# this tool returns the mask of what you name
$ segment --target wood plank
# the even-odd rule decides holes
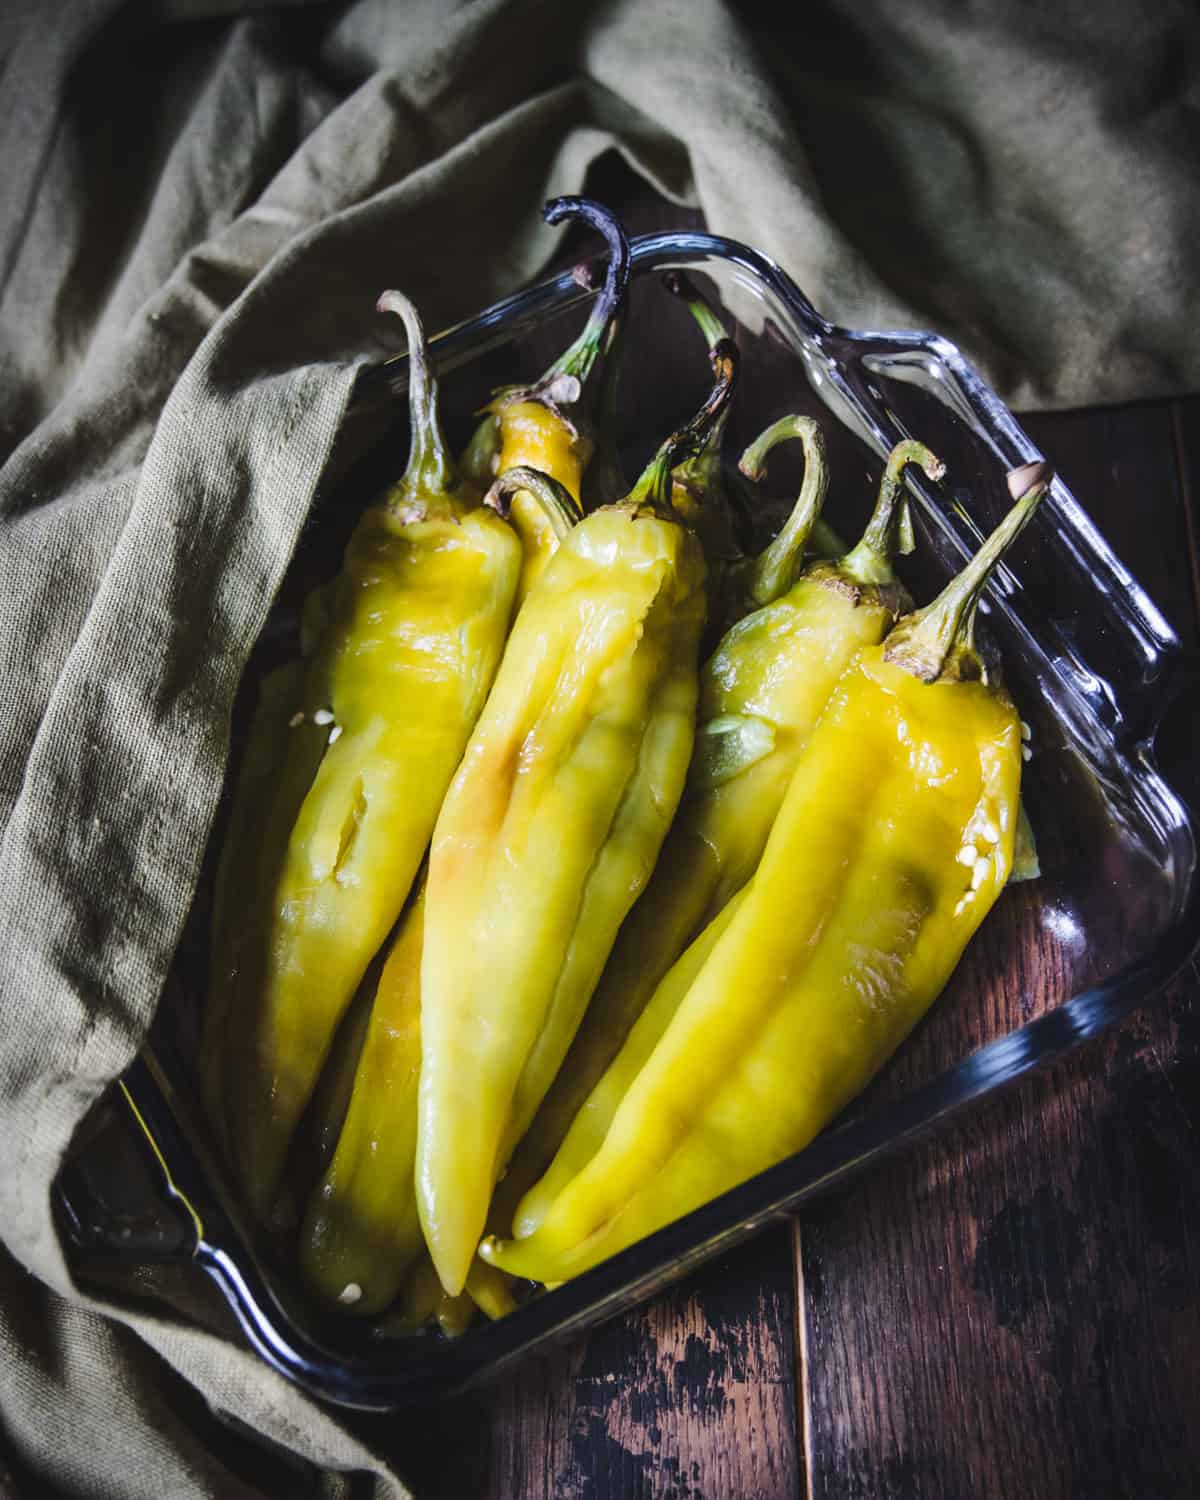
[[[805,1217],[802,1232],[814,1497],[990,1497],[1022,1492],[1047,1500],[1076,1495],[1191,1496],[1200,1458],[1195,1435],[1200,1222],[1196,1194],[1196,979],[1177,987],[1170,1008],[1151,1012],[955,1132]]]
[[[1176,420],[1171,403],[1163,401],[1088,411],[1026,414],[1020,419],[1032,438],[1038,443],[1143,587],[1191,642],[1195,640],[1195,614],[1188,530],[1176,452]]]
[[[591,1500],[638,1500],[663,1497],[685,1500],[737,1496],[741,1500],[776,1500],[798,1494],[792,1244],[785,1224],[718,1259],[662,1297],[571,1342],[533,1354],[496,1383],[426,1411],[352,1420],[365,1439],[386,1452],[422,1500],[472,1496],[486,1500],[587,1496]]]
[[[584,1495],[600,1500],[639,1496],[776,1497],[797,1493],[790,1239],[782,1226],[710,1266],[646,1308],[608,1323],[572,1347],[565,1366],[542,1364],[501,1390],[495,1412],[487,1496]],[[541,1453],[534,1484],[527,1484],[529,1459]]]
[[[1194,1496],[1199,1465],[1196,1352],[1200,1321],[1200,1175],[1196,1147],[1200,1085],[1200,979],[1193,967],[1161,1001],[1061,1065],[995,1102],[963,1125],[836,1198],[811,1206],[799,1231],[812,1496],[822,1500],[921,1495],[926,1500],[963,1496]],[[1171,411],[1163,404],[1034,418],[1026,423],[1122,555],[1190,643],[1196,639],[1196,613]],[[1172,774],[1180,774],[1200,724],[1196,707],[1185,704],[1183,732],[1162,749]]]
[[[1089,412],[1027,414],[1021,419],[1033,438],[1056,464],[1062,476],[1094,518],[1117,553],[1165,614],[1187,650],[1194,652],[1200,644],[1200,472],[1200,397],[1187,401],[1142,403]],[[1200,759],[1195,754],[1197,723],[1190,694],[1182,688],[1176,701],[1167,704],[1157,741],[1158,757],[1177,789],[1195,806],[1200,805]]]

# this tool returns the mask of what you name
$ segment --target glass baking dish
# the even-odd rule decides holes
[[[149,1041],[107,1106],[120,1149],[92,1142],[63,1169],[56,1192],[60,1223],[79,1270],[117,1260],[191,1260],[213,1278],[262,1357],[316,1396],[377,1411],[447,1393],[495,1372],[540,1342],[585,1328],[640,1300],[985,1095],[1056,1058],[1157,992],[1189,956],[1197,936],[1196,829],[1180,798],[1155,769],[1151,738],[1185,661],[1176,637],[1066,488],[1059,481],[994,581],[984,606],[1016,701],[1033,734],[1023,791],[1038,841],[1042,878],[1009,888],[977,935],[936,1007],[871,1086],[813,1145],[566,1285],[531,1297],[510,1316],[449,1341],[436,1334],[390,1337],[382,1327],[328,1315],[309,1302],[293,1270],[254,1239],[206,1142],[192,1086],[203,983],[212,857]],[[744,368],[726,443],[728,460],[771,419],[796,409],[824,418],[833,478],[825,517],[852,538],[868,512],[882,456],[901,436],[920,437],[948,464],[943,484],[915,483],[919,548],[901,571],[918,602],[931,597],[1006,509],[1006,470],[1040,455],[1019,424],[953,345],[931,334],[846,331],[824,321],[780,269],[750,248],[704,233],[650,235],[635,241],[623,389],[626,472],[633,473],[661,436],[697,405],[709,382],[702,341],[684,309],[657,285],[661,271],[685,266],[714,292],[737,327]],[[407,447],[404,356],[367,365],[295,560],[245,677],[233,726],[232,765],[258,678],[293,647],[297,604],[311,585],[334,570],[358,508],[401,468]],[[433,342],[448,432],[461,443],[492,386],[534,377],[574,334],[591,294],[566,273],[496,305]],[[798,475],[781,449],[767,487],[780,498],[752,522],[765,535],[790,501]]]

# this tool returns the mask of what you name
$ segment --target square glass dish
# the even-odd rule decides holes
[[[1184,660],[1176,636],[1058,480],[986,595],[987,624],[1000,645],[1010,689],[1033,737],[1022,790],[1039,846],[1041,878],[1009,887],[980,929],[938,1003],[867,1091],[809,1147],[569,1283],[531,1297],[499,1323],[478,1323],[461,1337],[389,1336],[382,1327],[322,1312],[306,1295],[295,1271],[249,1231],[219,1160],[208,1152],[192,1079],[204,972],[212,858],[149,1042],[114,1095],[109,1117],[123,1155],[93,1143],[63,1169],[56,1196],[62,1229],[79,1265],[154,1259],[192,1260],[216,1282],[262,1357],[319,1397],[377,1411],[449,1392],[497,1370],[541,1341],[586,1327],[639,1300],[979,1098],[1060,1055],[1154,994],[1186,960],[1197,938],[1196,834],[1188,810],[1154,767],[1152,735]],[[634,242],[623,393],[626,472],[631,472],[708,390],[704,344],[684,309],[658,285],[660,272],[686,266],[719,300],[742,348],[743,371],[726,442],[727,462],[772,419],[795,410],[822,418],[833,475],[825,517],[851,539],[868,513],[883,455],[903,436],[921,438],[948,465],[942,484],[909,481],[917,500],[918,548],[900,571],[918,603],[930,599],[1007,509],[1006,470],[1040,455],[1019,424],[953,345],[931,334],[843,331],[822,319],[783,272],[751,249],[704,233],[650,235]],[[298,600],[336,567],[355,515],[402,466],[407,449],[404,356],[364,368],[351,412],[287,581],[242,685],[231,766],[261,672],[292,651]],[[461,444],[492,387],[534,377],[574,335],[590,295],[566,273],[512,297],[434,340],[447,433]],[[782,451],[758,529],[767,534],[796,489]]]

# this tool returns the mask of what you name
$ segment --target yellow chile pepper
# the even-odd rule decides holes
[[[843,671],[860,647],[882,640],[908,601],[892,570],[890,556],[897,544],[907,548],[910,525],[902,473],[911,462],[938,479],[943,465],[920,443],[902,442],[888,458],[874,511],[860,544],[836,562],[819,561],[795,572],[828,485],[824,448],[819,429],[810,418],[790,417],[775,423],[743,454],[742,471],[759,478],[769,450],[782,439],[798,436],[805,446],[805,473],[800,497],[778,537],[758,556],[739,565],[738,592],[761,606],[729,629],[701,673],[698,737],[685,795],[651,881],[623,925],[593,1000],[564,1063],[510,1168],[505,1203],[524,1193],[513,1217],[513,1232],[522,1237],[534,1231],[561,1186],[580,1166],[576,1151],[606,1131],[605,1099],[592,1091],[665,974],[691,941],[753,876],[804,746]],[[558,1150],[571,1127],[573,1148]],[[581,1111],[599,1117],[589,1124],[576,1118]]]
[[[363,1033],[330,1059],[320,1082],[329,1099],[314,1101],[322,1160],[312,1177],[320,1175],[300,1232],[300,1266],[309,1286],[325,1301],[370,1316],[390,1305],[424,1247],[415,1202],[414,1172],[420,1056],[420,968],[424,921],[425,884],[422,879],[393,940],[372,995],[355,997],[365,1001]],[[524,533],[522,578],[539,567],[581,515],[568,493],[562,489],[544,500],[546,527]],[[515,1305],[503,1275],[476,1261],[466,1291],[488,1317],[498,1317]],[[334,1140],[324,1151],[327,1134]]]
[[[592,512],[567,535],[517,617],[494,687],[440,812],[431,848],[421,983],[422,1052],[416,1178],[421,1226],[442,1283],[452,1296],[462,1289],[482,1233],[494,1184],[562,1061],[625,914],[648,878],[682,791],[694,735],[698,643],[705,611],[703,555],[695,536],[669,509],[671,469],[685,448],[696,446],[731,397],[737,352],[729,345],[721,351],[719,379],[701,414],[665,443],[625,500]],[[529,470],[515,470],[496,483],[495,499],[524,486],[537,494],[553,484]]]
[[[496,478],[518,467],[529,467],[551,476],[580,504],[584,497],[584,476],[598,443],[587,415],[592,393],[592,376],[613,332],[628,282],[630,264],[628,240],[618,220],[603,206],[587,198],[559,197],[546,204],[542,215],[551,225],[567,218],[581,218],[599,231],[610,245],[605,283],[579,336],[534,384],[497,390],[460,461],[464,475],[485,490]],[[517,597],[520,604],[557,546],[557,536],[552,519],[531,493],[517,490],[509,500],[509,517],[522,541],[528,561]]]
[[[369,969],[339,1024],[309,1103],[298,1123],[290,1145],[281,1182],[272,1207],[271,1224],[281,1230],[293,1230],[302,1223],[310,1196],[332,1161],[351,1100],[355,1074],[369,1030],[375,986]]]
[[[360,1315],[373,1315],[390,1306],[403,1287],[421,1284],[413,1269],[425,1250],[416,1208],[414,1177],[420,1061],[420,969],[424,924],[425,885],[422,881],[401,922],[380,974],[359,1046],[349,1045],[337,1064],[328,1110],[340,1121],[336,1142],[311,1199],[300,1236],[300,1264],[308,1284],[322,1300]],[[502,1274],[476,1260],[466,1282],[467,1297],[491,1319],[505,1315],[516,1304]],[[349,1101],[337,1098],[345,1084]],[[331,1078],[328,1066],[321,1087]]]
[[[270,1214],[290,1140],[312,1090],[343,1012],[405,903],[442,800],[492,682],[506,639],[521,567],[521,547],[511,528],[467,485],[458,485],[439,427],[436,391],[417,314],[399,293],[385,293],[379,308],[401,314],[409,333],[412,446],[406,473],[381,501],[363,514],[349,543],[340,574],[308,608],[312,648],[290,728],[272,737],[283,804],[309,777],[295,818],[267,810],[268,847],[232,852],[221,875],[235,893],[217,898],[238,911],[236,922],[220,921],[210,982],[223,1034],[206,1052],[217,1075],[206,1087],[210,1099],[223,1102],[228,1135],[247,1200],[260,1219]],[[248,758],[257,764],[268,752],[254,745]]]
[[[416,1142],[417,1092],[420,1068],[420,972],[425,894],[423,882],[404,916],[380,976],[361,1056],[356,1061],[352,1094],[332,1159],[310,1202],[300,1237],[301,1272],[322,1299],[364,1314],[376,1314],[391,1303],[424,1245],[416,1209],[413,1175]]]
[[[476,1306],[466,1291],[455,1297],[450,1297],[443,1290],[428,1255],[424,1253],[403,1280],[398,1297],[376,1326],[380,1335],[386,1337],[413,1336],[435,1323],[445,1337],[458,1338],[469,1327]]]
[[[239,973],[255,942],[254,924],[261,919],[262,892],[276,879],[280,854],[320,759],[322,735],[308,720],[297,735],[288,730],[303,691],[305,666],[295,660],[267,674],[261,682],[218,861],[210,944],[211,981],[203,1018],[200,1063],[201,1090],[208,1121],[219,1149],[226,1152],[227,1029],[235,984],[217,983],[217,975]],[[281,770],[279,746],[287,744],[290,752]]]
[[[446,1338],[457,1338],[468,1329],[477,1309],[493,1321],[514,1311],[517,1304],[508,1288],[511,1279],[477,1260],[473,1266],[464,1292],[453,1298],[443,1291],[429,1256],[424,1253],[403,1284],[398,1298],[376,1325],[379,1333],[384,1337],[412,1336],[434,1323]]]
[[[457,1338],[468,1329],[477,1309],[492,1321],[511,1313],[517,1305],[509,1289],[511,1279],[478,1260],[473,1265],[464,1291],[453,1298],[443,1290],[429,1255],[424,1253],[404,1283],[396,1301],[377,1325],[379,1333],[385,1336],[413,1335],[434,1322],[446,1338]]]
[[[1014,472],[1009,483],[1022,497],[968,566],[932,605],[900,620],[883,643],[863,648],[845,672],[797,767],[755,877],[715,934],[707,930],[680,963],[694,972],[673,1015],[621,1098],[600,1148],[555,1198],[539,1228],[527,1239],[483,1242],[481,1256],[513,1274],[553,1283],[571,1277],[806,1145],[867,1083],[935,1000],[1008,878],[1012,860],[1022,764],[1020,721],[1008,693],[974,647],[973,622],[980,593],[997,559],[1029,520],[1048,483],[1049,469],[1039,463]]]

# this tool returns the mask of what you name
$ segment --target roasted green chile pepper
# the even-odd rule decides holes
[[[1022,768],[1020,719],[996,671],[974,647],[975,607],[992,567],[1031,517],[1050,480],[1047,466],[1036,463],[1009,476],[1019,501],[972,561],[931,605],[900,620],[882,643],[864,647],[845,671],[798,764],[753,881],[683,957],[665,985],[685,971],[669,1023],[643,1057],[598,1149],[558,1193],[533,1236],[506,1242],[484,1241],[482,1258],[514,1274],[552,1283],[569,1278],[804,1146],[861,1090],[935,1000],[1006,882],[1012,862]]]
[[[784,438],[799,437],[806,449],[804,482],[798,502],[777,538],[756,558],[746,560],[737,571],[738,591],[760,606],[729,629],[701,673],[699,731],[685,795],[650,882],[623,925],[587,1016],[514,1161],[507,1197],[524,1192],[512,1226],[517,1235],[532,1234],[564,1179],[579,1169],[576,1155],[558,1152],[570,1126],[573,1151],[593,1149],[607,1128],[606,1095],[593,1096],[594,1088],[660,981],[689,943],[752,877],[804,746],[845,667],[860,647],[881,640],[908,602],[889,561],[896,546],[910,547],[903,469],[915,463],[931,478],[941,477],[942,465],[924,446],[906,441],[888,458],[873,515],[859,544],[837,562],[821,561],[796,570],[828,485],[824,446],[814,421],[793,416],[773,424],[743,455],[742,469],[758,479],[769,449]]]
[[[698,644],[705,613],[705,564],[695,535],[669,508],[671,468],[723,410],[733,389],[737,350],[725,346],[715,389],[697,419],[665,443],[625,501],[593,511],[564,540],[519,613],[491,694],[439,814],[431,849],[421,979],[422,1051],[416,1177],[421,1226],[443,1285],[452,1296],[462,1289],[483,1231],[494,1184],[561,1063],[623,918],[651,872],[683,787],[694,735]],[[526,486],[535,495],[549,483],[529,470],[515,470],[497,484],[501,495]]]
[[[278,796],[267,790],[256,842],[238,837],[225,850],[218,879],[218,917],[210,987],[213,1034],[205,1049],[208,1097],[223,1114],[246,1196],[255,1214],[268,1219],[288,1147],[343,1012],[405,903],[445,793],[495,675],[509,627],[522,563],[521,547],[512,529],[470,486],[458,484],[439,426],[436,390],[417,313],[394,291],[380,298],[380,308],[402,316],[409,335],[411,452],[404,476],[359,519],[337,578],[309,602],[310,652],[286,730],[273,721],[269,747],[253,741],[246,757],[251,768],[275,758]]]

